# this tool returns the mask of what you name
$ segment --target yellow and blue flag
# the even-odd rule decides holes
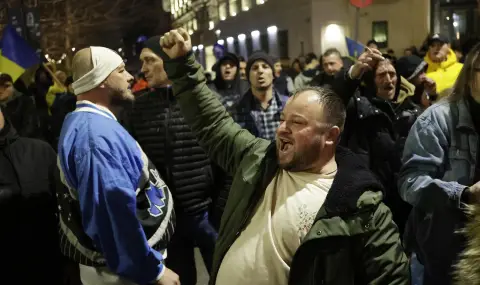
[[[0,41],[0,73],[6,73],[10,75],[14,82],[23,74],[25,70],[41,62],[40,59],[33,48],[19,35],[11,25],[7,25],[3,31],[3,35]]]

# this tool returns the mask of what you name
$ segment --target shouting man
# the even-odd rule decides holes
[[[161,178],[155,166],[151,163],[138,144],[118,122],[114,113],[123,105],[135,99],[129,88],[130,82],[133,78],[125,69],[122,58],[113,51],[102,47],[91,47],[80,50],[73,59],[73,88],[78,100],[76,110],[66,117],[60,137],[58,151],[62,180],[69,189],[58,194],[59,200],[61,235],[61,248],[64,254],[80,264],[80,277],[84,285],[115,284],[145,284],[149,283],[165,285],[179,284],[178,276],[164,266],[164,256],[168,241],[173,231],[174,214],[172,197],[168,188]]]
[[[211,273],[211,284],[257,284],[409,284],[408,262],[401,246],[397,227],[392,221],[390,210],[382,203],[382,187],[375,177],[350,151],[337,146],[344,123],[346,114],[343,101],[328,89],[310,88],[300,90],[289,99],[281,115],[281,123],[277,130],[275,142],[255,137],[235,124],[213,93],[207,88],[201,65],[195,61],[189,35],[183,28],[167,33],[161,40],[162,49],[170,59],[165,61],[166,71],[173,83],[173,89],[185,118],[212,159],[235,177],[222,220]]]

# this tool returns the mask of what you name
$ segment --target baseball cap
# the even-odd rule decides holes
[[[436,33],[431,35],[428,40],[428,46],[430,46],[435,42],[437,41],[440,42],[444,44],[449,42],[448,38],[440,34]]]

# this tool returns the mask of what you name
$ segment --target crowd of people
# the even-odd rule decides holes
[[[381,54],[375,41],[367,42],[365,52],[357,58],[345,57],[335,48],[327,49],[319,58],[313,52],[294,60],[290,66],[262,51],[254,51],[247,59],[226,52],[214,65],[214,78],[196,61],[188,33],[181,29],[147,39],[140,55],[141,75],[132,77],[119,54],[105,47],[90,47],[78,51],[73,58],[71,75],[38,68],[33,85],[28,87],[20,80],[14,82],[8,74],[0,74],[0,199],[1,251],[6,262],[0,278],[4,284],[127,284],[196,285],[197,279],[194,248],[199,248],[213,285],[268,284],[479,284],[480,278],[478,267],[480,234],[475,223],[480,215],[474,206],[480,203],[479,133],[480,129],[480,45],[469,44],[468,49],[453,47],[443,35],[433,34],[426,41],[423,57],[414,46],[406,49],[404,56],[397,58],[392,50]]]

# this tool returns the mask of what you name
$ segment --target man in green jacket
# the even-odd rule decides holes
[[[214,257],[210,283],[219,285],[316,284],[409,284],[408,262],[400,242],[397,226],[393,223],[391,212],[382,202],[382,187],[373,174],[358,159],[352,152],[337,146],[345,119],[345,107],[340,98],[327,89],[309,88],[297,92],[286,104],[275,143],[257,138],[235,124],[215,95],[207,88],[203,70],[193,54],[189,35],[184,29],[170,31],[162,37],[161,44],[166,55],[165,68],[173,84],[173,89],[185,119],[198,138],[199,143],[214,161],[234,177],[232,186],[222,220]]]

